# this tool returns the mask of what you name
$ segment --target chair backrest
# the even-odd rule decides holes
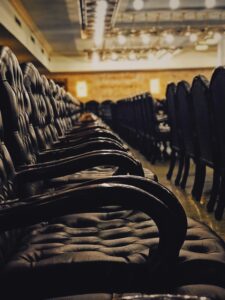
[[[15,166],[17,166],[36,163],[38,150],[37,140],[35,132],[30,120],[32,110],[29,96],[24,85],[22,70],[21,69],[17,59],[13,52],[7,47],[0,47],[0,93],[1,97],[0,106],[2,112],[3,122],[6,134],[5,137],[5,141],[8,148],[13,159]]]
[[[63,136],[65,132],[64,131],[63,125],[61,121],[60,111],[60,107],[59,102],[57,99],[59,90],[57,86],[53,80],[51,80],[50,79],[49,84],[50,90],[49,88],[50,94],[50,101],[53,109],[54,115],[55,127],[57,131],[59,137]]]
[[[192,157],[196,157],[196,147],[194,142],[195,140],[194,136],[193,115],[193,110],[191,101],[192,101],[190,93],[190,85],[185,81],[180,81],[177,86],[176,94],[177,108],[177,113],[178,111],[177,117],[179,124],[180,135],[181,135],[183,141],[184,149],[185,153]]]
[[[29,96],[31,104],[32,109],[30,117],[30,120],[34,128],[37,138],[39,149],[40,151],[50,149],[52,144],[54,140],[47,122],[48,116],[49,114],[44,96],[44,87],[42,78],[39,73],[35,66],[31,63],[25,63],[21,65],[23,73],[24,79],[24,84]]]
[[[199,158],[210,165],[213,164],[214,159],[213,156],[213,146],[212,125],[210,115],[211,114],[209,106],[209,82],[205,77],[200,75],[195,77],[192,84],[191,91],[192,100],[194,116],[195,127],[195,131],[197,139],[197,143],[199,154]]]
[[[43,90],[43,94],[46,105],[47,111],[46,120],[46,126],[48,126],[49,130],[50,130],[53,141],[58,141],[58,134],[57,130],[55,126],[55,117],[53,108],[51,102],[51,94],[49,82],[45,75],[43,75],[41,76],[42,80]]]
[[[156,118],[154,105],[154,101],[150,93],[146,93],[144,97],[145,108],[144,110],[145,112],[146,128],[149,135],[154,137],[156,133]]]
[[[86,111],[91,112],[97,115],[99,115],[99,103],[95,100],[92,100],[88,101],[85,105],[85,109]]]
[[[210,99],[209,97],[210,104],[210,108],[212,112],[213,124],[214,125],[213,132],[215,135],[216,142],[219,152],[218,154],[221,166],[225,167],[225,154],[224,156],[225,150],[225,68],[223,67],[218,67],[214,72],[211,79],[210,86]]]
[[[113,102],[110,100],[106,100],[102,102],[100,106],[100,115],[101,117],[107,124],[112,125],[112,108]]]
[[[171,83],[167,85],[166,94],[166,98],[168,114],[168,120],[171,130],[171,147],[176,150],[178,151],[182,150],[182,147],[180,133],[178,129],[179,127],[179,123],[177,117],[177,108],[176,91],[177,87],[176,87],[175,83]]]

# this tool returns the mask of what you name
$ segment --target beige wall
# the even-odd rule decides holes
[[[211,69],[188,69],[186,70],[152,71],[122,72],[94,73],[81,73],[65,74],[61,73],[57,74],[51,74],[50,77],[56,80],[66,80],[68,90],[76,97],[76,81],[86,81],[88,88],[88,97],[79,99],[84,102],[95,99],[95,100],[102,101],[106,99],[116,100],[143,92],[149,91],[149,80],[151,79],[160,78],[160,93],[154,97],[163,98],[165,94],[166,87],[169,82],[177,82],[184,79],[191,83],[194,76],[200,74],[205,75],[209,80],[213,70]]]

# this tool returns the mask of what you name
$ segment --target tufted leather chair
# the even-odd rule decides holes
[[[143,178],[122,176],[109,179],[105,182],[101,180],[95,180],[89,184],[85,183],[70,190],[24,198],[10,199],[11,188],[7,179],[9,174],[8,155],[3,143],[1,143],[1,191],[0,218],[1,229],[0,246],[2,263],[0,269],[0,278],[2,285],[0,294],[3,299],[12,299],[16,296],[25,299],[41,299],[52,296],[73,294],[79,292],[101,290],[105,292],[138,289],[150,289],[162,288],[158,278],[167,275],[172,266],[176,265],[177,257],[185,236],[186,228],[186,220],[184,212],[176,198],[158,184]],[[159,237],[159,245],[156,250],[157,240],[153,239],[150,243],[145,234]],[[164,195],[164,201],[157,198]],[[44,220],[46,223],[37,223]],[[23,227],[35,224],[31,227]],[[122,283],[121,277],[125,279]]]
[[[222,241],[204,226],[197,222],[189,219],[188,234],[180,255],[178,263],[176,257],[183,242],[186,226],[186,220],[183,210],[175,197],[168,191],[157,183],[143,178],[123,176],[92,181],[81,184],[75,188],[68,190],[24,199],[18,198],[11,201],[12,193],[7,182],[9,166],[5,158],[9,155],[1,142],[1,152],[6,154],[1,156],[1,174],[5,174],[2,180],[6,192],[2,197],[0,215],[1,230],[0,247],[3,254],[0,275],[2,286],[0,295],[5,299],[11,299],[16,296],[25,299],[42,299],[55,296],[86,292],[133,292],[165,292],[184,283],[188,284],[193,281],[197,283],[212,283],[219,286],[223,285],[224,247]],[[155,253],[159,233],[161,237],[159,256]],[[29,227],[24,227],[44,220],[48,221]],[[139,211],[140,209],[149,214],[154,220]],[[148,249],[153,257],[148,261]],[[125,205],[126,209],[122,209],[121,205]],[[173,272],[168,274],[172,266]],[[106,205],[115,205],[107,208]],[[25,229],[19,230],[21,226]],[[158,234],[157,225],[160,231]]]
[[[178,154],[180,154],[181,159],[180,161],[182,165],[183,163],[183,146],[182,141],[180,135],[177,117],[177,110],[176,91],[176,87],[175,83],[171,83],[167,85],[166,94],[166,99],[168,111],[168,121],[171,128],[170,143],[172,150],[170,162],[170,166],[167,175],[167,179],[171,179],[176,162],[177,153]],[[177,181],[180,181],[181,176],[180,175]]]
[[[177,199],[166,189],[155,182],[138,177],[119,176],[112,178],[103,179],[81,184],[71,190],[14,201],[5,201],[1,204],[0,219],[2,234],[0,238],[0,248],[5,254],[0,270],[0,277],[2,285],[0,296],[5,299],[12,299],[16,296],[23,299],[44,299],[49,297],[87,293],[119,293],[132,292],[159,293],[174,292],[184,285],[206,285],[206,289],[214,284],[216,292],[224,286],[225,262],[225,249],[223,241],[205,226],[189,218],[186,238],[184,242],[186,227],[186,220],[184,212]],[[29,227],[24,227],[41,221],[46,221]],[[5,247],[6,243],[11,250],[12,255]],[[16,239],[11,249],[12,237]],[[158,237],[160,237],[160,243],[157,251]],[[4,230],[10,230],[7,235]],[[16,229],[23,226],[23,230]]]
[[[196,128],[197,140],[199,152],[199,159],[201,164],[201,168],[205,169],[206,166],[213,168],[214,172],[213,179],[213,183],[210,196],[210,199],[207,205],[208,211],[212,211],[216,201],[218,194],[220,178],[219,163],[217,151],[217,147],[215,141],[213,129],[212,116],[212,110],[210,107],[209,96],[210,98],[209,89],[209,83],[207,79],[203,76],[196,76],[193,81],[191,91],[193,101],[194,115]],[[204,177],[201,183],[200,181],[200,187],[197,188],[200,189],[199,199],[200,198],[202,191],[204,183]],[[198,182],[201,177],[196,172],[196,176],[198,176]]]

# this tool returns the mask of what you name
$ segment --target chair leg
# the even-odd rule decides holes
[[[184,162],[184,155],[182,154],[180,154],[179,163],[178,171],[175,181],[175,185],[178,186],[180,182],[182,174]]]
[[[169,170],[168,171],[168,172],[166,176],[168,180],[170,180],[172,176],[173,172],[176,162],[176,153],[173,149],[171,155]]]
[[[182,189],[185,189],[187,180],[189,174],[190,164],[190,159],[189,157],[185,157],[184,172],[181,183],[180,185]]]
[[[196,190],[197,188],[199,175],[200,163],[199,161],[195,161],[195,176],[193,185],[191,194],[192,194],[193,197],[195,197]]]
[[[200,163],[196,168],[195,181],[194,186],[192,191],[192,195],[193,197],[196,201],[200,201],[202,195],[205,179],[206,172],[206,168],[205,164]]]
[[[157,158],[158,152],[158,147],[157,142],[154,142],[152,151],[151,162],[153,164],[155,164]]]
[[[213,180],[212,188],[211,191],[210,198],[207,205],[207,210],[208,212],[212,212],[216,203],[216,200],[219,192],[220,184],[220,172],[219,174],[218,170],[214,169]]]
[[[222,176],[221,182],[220,189],[219,197],[216,209],[215,210],[215,217],[217,220],[221,220],[223,216],[224,208],[225,210],[225,172]]]

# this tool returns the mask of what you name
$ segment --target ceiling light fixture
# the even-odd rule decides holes
[[[101,0],[97,1],[95,13],[94,32],[94,42],[96,47],[101,47],[103,43],[104,34],[105,28],[105,20],[107,9],[107,2],[104,0]]]
[[[145,45],[149,44],[151,39],[150,35],[145,33],[142,33],[141,36],[142,43]]]
[[[207,44],[199,44],[195,46],[195,50],[198,51],[205,51],[209,49],[207,48],[209,48]]]
[[[135,60],[136,58],[136,56],[135,51],[134,53],[133,51],[129,53],[128,58],[131,60]]]
[[[156,58],[155,57],[153,53],[151,52],[149,52],[147,56],[148,60],[152,60]]]
[[[195,33],[191,33],[189,36],[189,38],[190,42],[194,43],[195,42],[198,40],[198,35]]]
[[[100,59],[99,53],[97,52],[93,52],[92,55],[92,63],[94,64],[99,63]]]
[[[116,61],[118,58],[118,54],[116,52],[112,52],[111,56],[111,60]]]
[[[177,9],[180,5],[180,1],[178,0],[170,0],[169,4],[170,8],[174,10]]]
[[[215,7],[216,3],[216,0],[205,0],[205,7],[209,9],[210,9],[214,7]]]
[[[143,9],[144,5],[144,1],[142,0],[134,0],[133,3],[133,8],[138,11]]]
[[[120,34],[119,33],[117,40],[118,38],[118,43],[121,45],[125,45],[127,40],[127,39],[124,35]]]
[[[222,34],[219,32],[215,32],[213,36],[214,39],[217,43],[221,41],[222,37]]]
[[[173,43],[175,39],[173,34],[171,33],[167,33],[164,38],[166,43],[171,44]]]

